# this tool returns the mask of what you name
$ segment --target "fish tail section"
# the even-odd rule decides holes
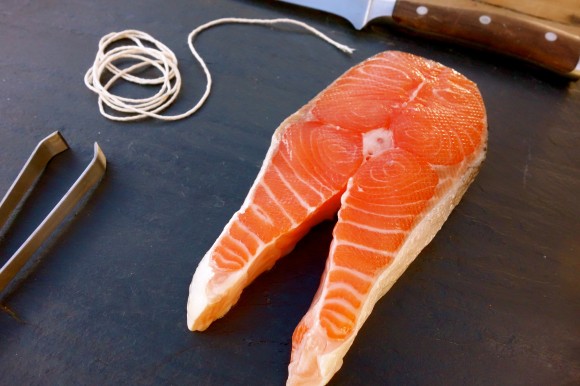
[[[223,316],[237,301],[243,289],[261,273],[271,268],[280,257],[290,252],[298,242],[311,227],[322,221],[333,217],[340,206],[340,198],[345,189],[348,179],[360,165],[362,161],[360,137],[357,133],[348,132],[335,126],[314,122],[295,122],[286,128],[274,146],[242,207],[232,218],[212,247],[204,257],[193,277],[188,304],[188,327],[193,330],[204,330],[214,320]]]
[[[385,276],[385,272],[393,272],[394,260],[412,229],[422,219],[421,215],[432,201],[438,184],[438,174],[425,162],[404,150],[390,149],[363,164],[355,174],[342,199],[342,204],[333,233],[333,240],[319,294],[308,313],[298,326],[293,337],[293,350],[289,373],[289,384],[324,384],[341,366],[343,357],[386,286],[395,281],[402,271]]]

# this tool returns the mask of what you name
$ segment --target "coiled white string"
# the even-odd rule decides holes
[[[175,55],[167,46],[145,33],[137,30],[127,30],[108,34],[100,40],[97,54],[93,66],[85,73],[84,81],[87,87],[98,95],[98,103],[101,114],[109,119],[117,121],[132,121],[149,117],[167,121],[173,121],[185,118],[199,110],[209,96],[212,83],[212,77],[205,62],[197,52],[193,44],[194,38],[202,31],[218,24],[233,23],[258,24],[267,25],[282,23],[297,25],[303,28],[344,52],[351,53],[355,50],[337,42],[321,32],[305,23],[296,20],[283,18],[277,19],[263,19],[221,18],[202,25],[193,30],[188,37],[188,45],[193,55],[204,71],[206,78],[206,87],[204,93],[195,105],[186,112],[175,115],[163,115],[159,113],[171,105],[176,98],[181,88],[181,77]],[[119,79],[139,85],[153,85],[160,88],[153,96],[143,98],[132,98],[120,96],[108,91]],[[157,78],[141,77],[135,74],[148,67],[153,67],[158,70],[161,75]],[[125,68],[120,68],[114,64],[118,61],[129,61],[136,62]],[[110,48],[115,42],[130,40],[135,45],[126,45]],[[112,77],[103,85],[100,81],[108,71]],[[105,109],[105,105],[111,110],[116,111],[119,115],[108,113]]]

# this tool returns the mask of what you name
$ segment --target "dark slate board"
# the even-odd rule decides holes
[[[279,385],[285,382],[292,330],[308,307],[322,271],[333,224],[324,223],[314,229],[289,255],[247,289],[235,309],[202,334],[187,331],[185,313],[188,285],[196,265],[234,211],[240,206],[265,154],[275,127],[350,66],[382,50],[395,49],[422,55],[455,68],[479,84],[488,109],[490,133],[488,158],[478,177],[439,234],[376,307],[331,385],[578,385],[580,375],[580,85],[496,55],[419,38],[379,25],[357,33],[342,19],[269,1],[39,1],[3,0],[0,9],[0,191],[5,192],[37,142],[58,128],[68,140],[72,149],[54,159],[2,241],[0,254],[3,264],[89,163],[94,140],[100,143],[110,163],[105,178],[81,210],[64,224],[23,274],[0,298],[0,385],[49,384],[68,385],[171,384],[214,385]],[[170,46],[178,56],[185,82],[182,96],[171,112],[185,111],[201,93],[204,81],[186,46],[186,36],[194,27],[217,18],[231,16],[256,18],[293,17],[307,21],[336,39],[358,49],[351,58],[308,34],[288,27],[224,26],[202,33],[196,44],[206,59],[215,78],[213,93],[201,111],[191,119],[170,123],[149,120],[127,124],[111,122],[99,116],[95,96],[83,86],[83,74],[92,62],[100,36],[129,28],[144,30]]]

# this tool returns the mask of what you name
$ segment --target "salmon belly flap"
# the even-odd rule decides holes
[[[298,121],[287,126],[281,135],[279,141],[275,141],[251,190],[242,207],[232,218],[214,244],[204,257],[197,269],[191,284],[188,305],[188,325],[191,330],[204,330],[216,319],[224,315],[238,299],[243,289],[259,274],[272,267],[278,258],[290,252],[295,245],[312,226],[335,215],[340,203],[340,199],[349,178],[359,167],[363,160],[359,135],[336,126],[314,121]]]
[[[377,55],[352,68],[282,124],[276,132],[262,168],[241,208],[232,218],[200,263],[193,277],[188,304],[188,327],[193,330],[203,330],[214,320],[224,315],[237,300],[245,286],[293,248],[296,243],[313,225],[338,213],[333,239],[320,287],[310,308],[294,332],[288,384],[324,385],[340,367],[344,356],[373,307],[438,231],[471,182],[484,158],[487,140],[487,125],[484,105],[476,85],[459,73],[438,63],[406,53],[389,51]]]

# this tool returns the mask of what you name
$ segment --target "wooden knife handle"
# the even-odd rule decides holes
[[[394,7],[392,18],[396,24],[417,31],[476,45],[525,60],[553,71],[575,77],[580,77],[580,37],[530,20],[493,12],[473,9],[457,8],[422,3],[417,1],[399,0]]]

